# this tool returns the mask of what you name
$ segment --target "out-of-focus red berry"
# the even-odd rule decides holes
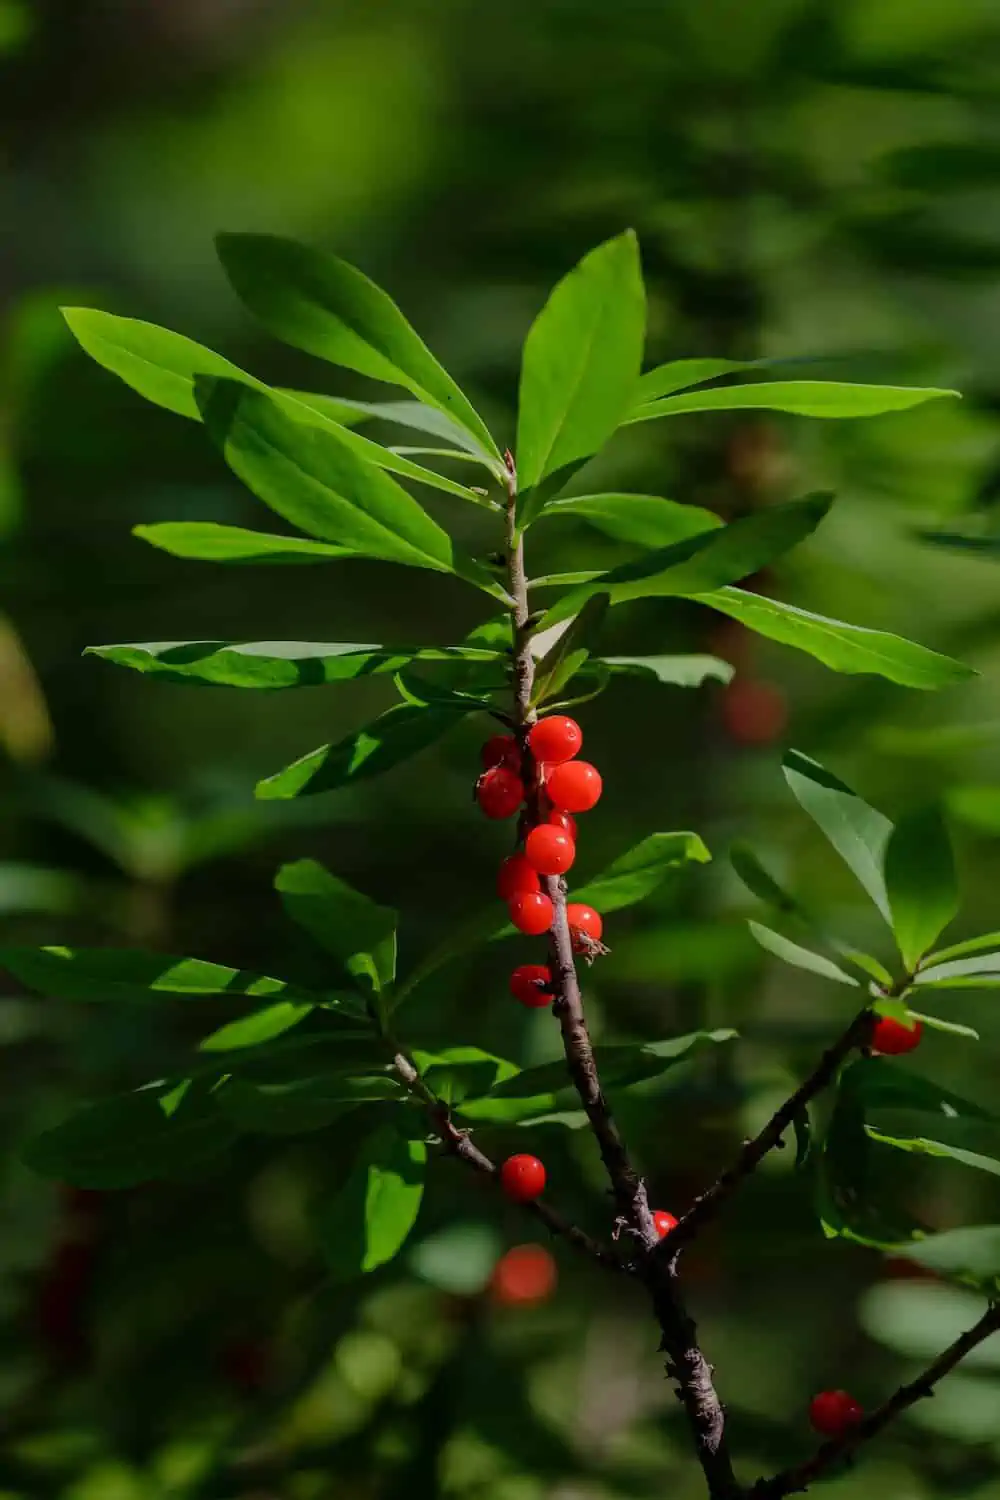
[[[543,891],[518,893],[508,902],[508,909],[511,921],[518,930],[527,935],[538,936],[548,932],[551,926],[555,910],[550,899]]]
[[[540,890],[539,873],[530,865],[524,854],[517,853],[504,859],[499,869],[497,881],[497,894],[501,899],[509,901],[517,894],[529,892],[536,892]]]
[[[524,785],[520,777],[506,766],[499,765],[485,771],[477,783],[476,796],[479,805],[484,814],[491,819],[504,819],[514,815],[523,801],[525,793]]]
[[[549,1251],[541,1245],[528,1244],[511,1248],[500,1258],[493,1270],[490,1286],[491,1299],[500,1306],[527,1306],[543,1302],[552,1296],[557,1284],[557,1269],[555,1260]]]
[[[876,1052],[887,1056],[903,1055],[915,1049],[921,1041],[923,1026],[919,1020],[915,1022],[912,1029],[893,1017],[884,1016],[879,1018],[873,1030],[871,1045]]]
[[[553,999],[551,970],[547,966],[534,964],[525,964],[515,969],[510,978],[510,993],[523,1005],[533,1008],[547,1007]]]
[[[482,744],[480,755],[482,764],[485,769],[490,769],[496,766],[505,765],[516,770],[519,764],[520,757],[518,743],[512,735],[495,735]]]
[[[660,1238],[664,1238],[677,1224],[677,1218],[666,1210],[655,1210],[652,1214],[654,1225]]]
[[[594,908],[582,903],[568,903],[567,908],[567,919],[574,951],[581,952],[587,951],[587,939],[599,944],[603,933],[603,920]]]
[[[544,1191],[546,1180],[546,1173],[544,1165],[537,1157],[527,1154],[516,1154],[506,1159],[500,1169],[500,1180],[502,1188],[507,1197],[516,1202],[529,1202],[538,1198]]]
[[[536,826],[528,833],[525,843],[525,857],[530,867],[542,875],[554,876],[562,874],[569,870],[575,859],[575,843],[568,833],[547,823]]]
[[[809,1408],[809,1420],[815,1431],[828,1438],[836,1438],[863,1419],[864,1412],[860,1404],[845,1390],[823,1391],[814,1397]]]
[[[721,698],[721,708],[723,724],[729,738],[737,744],[747,746],[766,746],[780,739],[788,726],[788,709],[786,696],[780,687],[770,682],[753,679],[736,679],[727,686]]]
[[[602,780],[597,768],[587,762],[573,760],[556,765],[546,772],[545,790],[551,802],[555,808],[572,813],[581,813],[592,809],[600,798],[602,790]]]
[[[537,762],[562,763],[568,761],[578,754],[583,742],[582,730],[575,720],[564,715],[554,715],[537,722],[528,733],[528,744]]]

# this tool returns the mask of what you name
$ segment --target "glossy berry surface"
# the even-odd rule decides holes
[[[596,805],[602,793],[602,779],[596,767],[587,762],[572,761],[550,767],[546,777],[545,789],[554,808],[571,813],[585,813]]]
[[[576,850],[574,841],[568,833],[549,824],[540,824],[530,831],[525,842],[525,857],[529,866],[540,874],[553,876],[565,873],[573,865]]]
[[[603,921],[599,913],[588,905],[581,903],[568,903],[567,908],[567,919],[575,952],[585,951],[586,942],[580,940],[580,935],[595,942],[600,942],[603,931]]]
[[[529,732],[528,743],[536,761],[555,764],[567,762],[580,752],[583,741],[582,731],[576,721],[566,715],[553,715],[536,723]]]
[[[923,1027],[921,1021],[916,1021],[912,1029],[892,1017],[884,1016],[877,1021],[872,1036],[872,1047],[878,1053],[889,1056],[902,1055],[915,1049],[920,1043]]]
[[[540,1245],[529,1244],[511,1248],[501,1257],[494,1268],[490,1284],[490,1293],[493,1301],[500,1306],[527,1306],[543,1302],[552,1296],[557,1284],[557,1264],[549,1251]]]
[[[516,771],[519,761],[519,752],[517,743],[512,735],[498,735],[492,737],[483,744],[480,754],[482,766],[487,769],[504,764]]]
[[[525,789],[520,777],[506,766],[497,766],[485,771],[477,783],[476,796],[479,805],[484,814],[491,819],[503,819],[513,816],[518,810],[524,798]]]
[[[527,935],[537,936],[548,932],[551,927],[554,911],[550,898],[542,892],[523,892],[516,895],[508,902],[508,909],[511,921],[518,930]]]
[[[577,840],[578,832],[577,820],[570,813],[560,810],[552,810],[545,821],[552,826],[559,828],[568,833],[573,840]]]
[[[509,901],[517,894],[540,891],[539,874],[529,863],[523,854],[517,853],[504,859],[498,871],[497,884],[497,894],[501,899]]]
[[[518,967],[512,972],[509,984],[510,992],[521,1004],[533,1008],[541,1008],[550,1005],[553,997],[551,971],[546,965],[526,964]]]
[[[863,1416],[863,1408],[847,1391],[835,1390],[818,1393],[810,1403],[809,1420],[815,1431],[824,1436],[832,1438],[842,1435],[845,1431],[859,1422]]]
[[[652,1214],[653,1221],[659,1238],[664,1238],[677,1224],[677,1219],[666,1210],[655,1210]]]
[[[500,1169],[500,1182],[506,1196],[516,1202],[529,1202],[538,1198],[544,1191],[546,1180],[546,1172],[543,1164],[537,1157],[526,1154],[517,1154],[506,1159]]]

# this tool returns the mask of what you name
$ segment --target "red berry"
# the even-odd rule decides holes
[[[556,808],[573,813],[585,812],[594,807],[601,796],[602,782],[600,774],[594,766],[587,762],[572,761],[554,766],[546,777],[545,788],[551,802]]]
[[[723,724],[728,735],[735,743],[750,746],[764,746],[780,739],[788,724],[788,710],[786,698],[782,689],[773,683],[749,679],[736,680],[726,688],[721,701]]]
[[[664,1238],[677,1224],[677,1219],[667,1211],[661,1210],[654,1210],[652,1216],[655,1228],[660,1239]]]
[[[517,742],[512,735],[497,735],[492,737],[482,745],[480,754],[483,767],[487,769],[504,764],[516,769],[520,758]]]
[[[552,810],[546,820],[548,824],[563,830],[575,841],[578,834],[578,827],[576,819],[570,813],[560,810]]]
[[[500,1183],[507,1197],[516,1202],[529,1202],[538,1198],[544,1191],[546,1180],[546,1173],[543,1163],[536,1157],[526,1154],[517,1154],[506,1159],[500,1169]]]
[[[574,951],[581,952],[586,951],[587,945],[585,939],[589,939],[596,943],[601,941],[603,930],[603,922],[601,916],[590,906],[580,903],[568,903],[567,908],[567,918]]]
[[[921,1021],[916,1021],[911,1029],[893,1017],[883,1016],[876,1022],[872,1037],[872,1046],[875,1051],[884,1055],[902,1055],[915,1049],[920,1043],[923,1027]]]
[[[819,1392],[813,1399],[809,1408],[809,1420],[814,1429],[822,1435],[831,1438],[838,1437],[861,1420],[864,1414],[861,1405],[845,1390]]]
[[[515,854],[505,858],[499,869],[497,881],[497,893],[500,898],[509,901],[517,894],[540,891],[540,885],[538,873],[529,863],[524,854]]]
[[[567,762],[579,753],[583,742],[582,732],[575,720],[563,715],[553,715],[536,723],[529,732],[528,745],[536,760],[557,763]]]
[[[557,1279],[556,1263],[549,1251],[542,1246],[529,1244],[512,1248],[500,1258],[493,1270],[490,1286],[491,1299],[500,1306],[530,1305],[546,1301],[555,1290]]]
[[[539,1008],[548,1006],[552,1000],[552,975],[550,969],[543,965],[525,964],[515,969],[510,978],[510,993],[521,1003],[528,1007]]]
[[[480,808],[486,816],[492,819],[504,819],[515,814],[523,801],[525,792],[523,782],[515,772],[504,766],[496,766],[485,771],[477,782],[476,795]]]
[[[518,893],[508,902],[508,909],[511,921],[518,930],[527,935],[539,936],[549,931],[554,915],[553,905],[549,897],[540,891]]]
[[[565,873],[573,863],[576,851],[574,842],[568,833],[549,824],[540,824],[528,833],[525,843],[525,857],[530,867],[540,874],[553,876]]]

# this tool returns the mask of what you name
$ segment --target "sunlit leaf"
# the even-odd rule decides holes
[[[709,862],[712,856],[698,835],[692,832],[652,833],[618,858],[600,874],[588,880],[572,893],[572,900],[590,904],[603,913],[619,910],[643,900],[663,883],[671,871],[689,864],[699,864]]]
[[[319,1232],[327,1269],[340,1280],[371,1271],[396,1256],[414,1226],[422,1200],[427,1149],[423,1140],[408,1139],[386,1125],[369,1137],[343,1188],[320,1209]]]
[[[153,1002],[220,997],[273,997],[300,1004],[315,1004],[317,996],[284,981],[196,959],[132,950],[49,947],[0,947],[0,964],[30,989],[56,999],[147,1004]]]
[[[669,362],[643,373],[637,386],[635,404],[637,409],[666,396],[751,367],[755,361],[739,361],[717,358],[687,358]]]
[[[263,799],[280,799],[331,791],[383,773],[440,739],[454,727],[460,714],[453,708],[437,708],[404,702],[393,707],[366,726],[334,744],[321,747],[257,784],[256,795]]]
[[[636,657],[599,657],[599,664],[610,668],[614,676],[630,676],[651,678],[665,685],[694,688],[709,680],[728,683],[734,675],[734,668],[728,663],[714,656],[694,654],[684,655]]]
[[[793,381],[717,387],[655,400],[635,411],[629,420],[638,421],[689,412],[763,409],[821,418],[857,418],[904,410],[940,397],[958,397],[958,391],[935,388],[914,388],[817,381]]]
[[[557,696],[588,659],[592,651],[597,645],[610,602],[608,594],[598,593],[586,600],[578,614],[571,620],[536,665],[531,701],[534,706]]]
[[[857,986],[858,981],[824,956],[810,951],[757,922],[750,920],[748,926],[755,939],[762,947],[789,964],[843,984]]]
[[[209,522],[167,522],[133,527],[133,535],[170,554],[185,559],[236,564],[300,565],[321,563],[359,555],[351,548],[308,538],[265,533]]]
[[[885,852],[892,830],[890,821],[866,803],[832,773],[799,751],[787,752],[783,762],[786,780],[799,803],[813,819],[854,874],[891,926],[891,916],[882,872]]]
[[[1000,986],[1000,951],[977,954],[944,962],[937,962],[919,972],[914,979],[915,986],[934,988],[992,988]]]
[[[885,882],[890,905],[894,932],[905,964],[911,972],[958,913],[959,899],[953,852],[946,827],[938,809],[931,808],[902,819],[891,835],[885,852]]]
[[[549,501],[543,513],[544,521],[565,517],[582,519],[602,532],[615,538],[649,548],[659,548],[721,526],[721,520],[709,511],[656,496],[624,493],[602,494],[562,497]]]

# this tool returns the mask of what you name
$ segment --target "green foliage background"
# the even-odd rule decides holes
[[[148,8],[7,1],[0,9],[4,152],[0,367],[2,829],[2,941],[142,945],[318,982],[324,962],[290,931],[271,883],[279,862],[310,855],[403,915],[402,942],[420,953],[482,904],[507,835],[475,818],[469,799],[479,738],[471,726],[393,774],[313,805],[252,803],[252,785],[312,745],[343,736],[392,701],[380,680],[273,696],[161,684],[80,656],[93,643],[180,638],[456,642],[478,617],[475,596],[453,579],[359,561],[320,570],[224,568],[173,559],[130,536],[132,525],[192,519],[259,525],[259,506],[222,467],[200,428],[148,406],[82,356],[56,314],[59,303],[99,306],[183,330],[274,384],[363,395],[349,379],[258,334],[223,282],[211,246],[218,229],[284,233],[336,249],[387,287],[499,432],[511,437],[519,345],[549,286],[590,247],[632,223],[644,247],[654,357],[811,358],[807,376],[960,387],[966,398],[852,425],[711,412],[641,429],[592,485],[669,495],[732,517],[809,490],[837,491],[832,517],[766,584],[793,604],[904,634],[976,665],[979,681],[932,695],[829,673],[810,658],[746,638],[693,606],[651,599],[616,612],[607,637],[615,652],[714,651],[787,695],[791,721],[772,744],[740,744],[719,683],[687,691],[627,680],[579,715],[607,790],[585,833],[595,868],[655,828],[696,828],[716,858],[609,925],[614,955],[595,971],[588,998],[599,1039],[651,1038],[732,1025],[742,1036],[619,1109],[658,1204],[679,1212],[847,1016],[843,990],[761,954],[742,919],[756,910],[723,858],[732,839],[747,839],[785,885],[884,957],[874,915],[786,792],[779,754],[790,743],[829,764],[893,818],[939,795],[950,810],[965,898],[960,936],[998,927],[997,527],[1000,368],[995,337],[1000,238],[1000,17],[986,0],[687,0],[504,4],[178,0]],[[482,1496],[701,1494],[644,1306],[559,1248],[560,1293],[541,1310],[498,1315],[474,1296],[498,1249],[526,1238],[523,1220],[454,1164],[436,1164],[411,1249],[360,1286],[329,1281],[311,1225],[322,1188],[346,1179],[354,1154],[350,1126],[237,1146],[224,1173],[71,1203],[20,1164],[18,1145],[82,1100],[142,1082],[196,1035],[184,1014],[73,1008],[27,998],[11,979],[1,1000],[0,1493],[86,1500],[160,1500],[160,1496]],[[779,1155],[689,1260],[689,1283],[744,1464],[768,1467],[807,1449],[804,1408],[812,1390],[846,1383],[870,1404],[969,1320],[967,1292],[888,1275],[881,1257],[823,1236],[790,1150]],[[859,1500],[997,1500],[998,1357],[991,1345],[830,1491]],[[461,963],[412,1001],[421,1045],[468,1042],[533,1065],[556,1055],[550,1025],[507,1001],[503,949]],[[1000,1221],[992,1176],[901,1155],[885,1195],[936,1228]],[[918,1071],[990,1107],[1000,1039],[989,992],[949,996],[948,1015],[980,1030],[982,1043],[929,1033]],[[600,1228],[604,1188],[590,1141],[552,1127],[532,1134],[567,1207]],[[614,565],[615,543],[550,532],[536,547],[537,571]],[[83,1279],[79,1317],[59,1320],[58,1269]],[[967,545],[935,546],[924,532],[961,534]]]

